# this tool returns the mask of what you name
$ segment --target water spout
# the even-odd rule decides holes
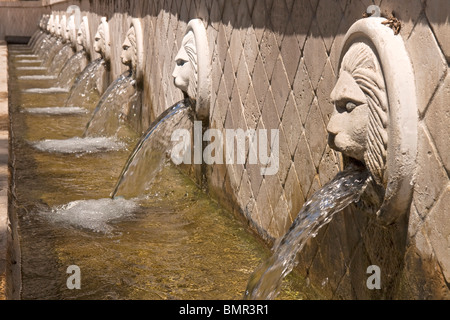
[[[244,298],[250,300],[273,299],[277,296],[282,281],[292,270],[296,264],[296,257],[308,240],[315,236],[322,227],[331,221],[334,214],[341,211],[349,205],[359,200],[367,185],[370,180],[370,174],[363,166],[349,165],[345,170],[337,174],[335,178],[325,185],[310,198],[305,204],[297,216],[290,228],[284,236],[274,248],[272,256],[255,271],[250,278],[247,287]]]
[[[175,104],[162,113],[149,127],[143,135],[131,154],[124,167],[116,185],[111,195],[112,198],[119,197],[135,197],[145,194],[145,190],[150,186],[154,178],[164,163],[171,151],[174,143],[171,139],[171,135],[175,129],[186,129],[190,130],[192,127],[192,103],[188,98]]]

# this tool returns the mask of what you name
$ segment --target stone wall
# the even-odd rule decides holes
[[[210,0],[166,0],[154,1],[94,0],[77,2],[89,16],[91,30],[94,35],[101,16],[107,16],[112,37],[112,80],[125,70],[119,59],[121,46],[132,17],[140,17],[143,23],[145,56],[143,107],[143,129],[165,109],[182,98],[181,92],[173,85],[172,72],[176,55],[188,21],[193,18],[202,18],[205,23],[209,42],[212,80],[210,128],[280,129],[280,166],[277,175],[261,176],[259,164],[212,165],[205,168],[209,193],[223,204],[248,220],[250,225],[268,242],[284,234],[306,200],[342,168],[341,155],[328,148],[326,127],[334,108],[329,97],[336,79],[339,56],[344,36],[349,27],[360,18],[372,0],[245,0],[240,1]],[[409,219],[388,228],[379,227],[371,217],[355,208],[338,215],[310,241],[300,256],[298,271],[305,277],[312,288],[327,298],[450,298],[450,223],[446,216],[450,200],[450,151],[448,147],[450,118],[448,103],[450,87],[449,3],[445,0],[376,0],[384,16],[395,15],[402,23],[401,34],[414,68],[419,108],[419,142],[418,169]],[[366,268],[371,264],[381,265],[382,290],[368,290],[366,286]],[[51,10],[65,10],[69,2],[47,5]]]
[[[49,12],[48,10],[43,7],[40,1],[0,1],[0,40],[5,40],[5,36],[16,36],[20,37],[25,36],[30,36],[37,29],[37,25],[42,14]]]

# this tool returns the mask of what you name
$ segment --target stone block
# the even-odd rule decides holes
[[[328,59],[326,64],[317,89],[317,94],[318,104],[322,114],[325,125],[327,125],[330,118],[335,109],[330,97],[331,92],[336,82],[336,76],[333,70],[330,59]]]
[[[301,135],[295,152],[294,159],[295,166],[300,184],[304,194],[308,192],[315,176],[316,172],[311,155],[305,133],[302,133]]]
[[[449,253],[450,243],[450,223],[448,217],[448,209],[450,206],[450,185],[449,183],[430,214],[426,223],[427,233],[434,252],[444,275],[447,283],[450,281],[450,257]]]
[[[286,200],[286,203],[288,207],[290,218],[293,222],[297,216],[303,205],[305,201],[305,197],[304,197],[300,183],[298,179],[297,173],[294,162],[292,162],[284,186],[284,192]]]
[[[264,66],[260,55],[258,55],[255,64],[252,76],[252,82],[256,97],[257,97],[260,109],[262,111],[265,98],[269,88],[269,81],[267,76],[264,70]]]
[[[280,55],[278,56],[274,68],[271,80],[271,87],[274,99],[276,109],[280,118],[283,113],[288,97],[291,91],[291,87],[289,81],[287,77],[285,68]]]
[[[297,37],[299,48],[303,50],[303,49],[312,20],[314,15],[314,11],[311,5],[308,1],[294,1],[292,6],[289,25],[293,26],[292,27],[292,33]]]
[[[286,138],[289,150],[291,155],[295,154],[295,149],[297,145],[300,135],[303,131],[303,128],[300,116],[298,113],[297,108],[293,94],[291,92],[288,97],[287,103],[283,113],[281,122],[281,126],[286,134]]]
[[[328,139],[328,134],[324,123],[323,118],[318,105],[317,99],[314,99],[309,112],[305,125],[305,135],[309,145],[310,150],[314,163],[314,164],[317,169],[322,158]]]
[[[325,45],[323,40],[320,34],[316,20],[313,20],[305,45],[303,52],[304,59],[306,68],[308,72],[311,82],[313,88],[316,89],[324,68],[326,62],[328,57]]]
[[[442,50],[446,58],[448,63],[450,63],[450,34],[449,21],[448,2],[445,0],[434,0],[428,2],[425,8],[426,15],[432,27],[433,31]],[[448,10],[444,10],[445,7]]]
[[[242,55],[237,68],[237,72],[236,79],[237,87],[244,103],[251,80],[245,60],[244,56]]]
[[[256,96],[254,90],[252,86],[250,86],[248,91],[247,94],[243,111],[244,116],[247,126],[248,129],[256,129],[259,120],[261,116],[261,113],[258,104]]]
[[[239,191],[237,196],[237,200],[239,205],[242,210],[246,207],[249,201],[254,198],[248,174],[246,169],[244,168],[243,172],[242,173],[241,181]]]
[[[311,104],[313,100],[314,96],[314,91],[311,84],[308,73],[305,66],[304,59],[302,58],[296,74],[295,79],[293,85],[293,92],[299,114],[302,120],[302,124],[304,124]]]
[[[441,163],[436,155],[436,151],[431,142],[428,134],[423,126],[421,124],[418,131],[418,150],[416,176],[416,179],[414,187],[413,199],[419,214],[423,218],[425,218],[429,211],[437,200],[445,185],[448,181],[448,177]]]
[[[264,179],[266,183],[268,191],[268,198],[271,208],[274,209],[279,201],[281,196],[283,196],[283,187],[280,182],[277,174],[273,175],[268,175],[264,176]],[[274,216],[276,220],[278,215],[279,214],[281,215],[285,213],[278,212],[276,215],[274,211]]]
[[[265,181],[263,180],[261,184],[260,189],[256,198],[256,203],[258,210],[259,215],[260,225],[264,230],[268,230],[270,224],[273,218],[273,214],[272,209],[269,202],[268,191],[267,186]]]
[[[447,63],[425,18],[423,16],[415,27],[406,43],[406,47],[410,57],[413,67],[416,81],[417,99],[419,111],[422,116],[423,116],[432,96],[448,68]]]
[[[229,50],[231,57],[232,66],[234,71],[237,72],[241,55],[243,51],[243,48],[240,35],[239,29],[236,29],[232,31],[231,36],[229,43]]]
[[[266,96],[264,103],[264,105],[261,111],[261,116],[265,129],[269,130],[274,129],[278,129],[280,121],[280,119],[276,108],[274,99],[272,94],[272,90],[268,90]]]
[[[220,129],[224,127],[226,117],[228,108],[229,103],[230,105],[229,95],[226,88],[225,81],[221,79],[219,87],[217,94],[216,102],[215,104],[213,117],[211,122],[215,124],[215,128]]]
[[[276,38],[272,30],[266,29],[263,34],[263,36],[260,42],[260,53],[263,63],[265,71],[269,79],[271,79],[273,70],[277,59],[279,54],[278,44],[277,43]]]
[[[341,5],[338,1],[320,1],[317,8],[316,17],[319,29],[322,36],[324,40],[325,47],[327,48],[327,52],[330,52],[333,40],[338,30],[339,25],[341,20],[343,16]]]
[[[284,37],[281,45],[280,52],[283,63],[285,67],[285,70],[290,86],[292,86],[297,70],[300,60],[302,54],[300,46],[295,35],[292,30],[292,32],[288,32]],[[288,24],[288,28],[292,28],[292,24]]]
[[[340,170],[339,169],[339,163],[337,159],[334,151],[327,145],[323,156],[319,165],[319,170],[318,168],[320,184],[321,183],[323,185],[332,180]]]
[[[235,81],[235,72],[233,69],[230,51],[227,51],[226,57],[224,65],[223,76],[225,77],[221,78],[225,81],[227,87],[228,93],[231,94],[232,92]]]
[[[248,68],[249,75],[251,76],[253,73],[254,68],[256,60],[258,56],[259,49],[258,44],[258,42],[255,35],[254,29],[250,26],[245,35],[244,44],[244,58]]]
[[[289,209],[283,192],[282,192],[275,207],[273,209],[274,218],[273,218],[272,222],[269,227],[269,233],[274,235],[275,238],[279,238],[283,236],[287,231],[292,223],[289,213]]]
[[[425,121],[438,151],[438,153],[446,169],[448,174],[450,174],[450,148],[449,144],[450,138],[450,111],[449,107],[450,91],[450,73],[447,73],[446,77],[437,90],[430,104],[429,109],[426,113]]]

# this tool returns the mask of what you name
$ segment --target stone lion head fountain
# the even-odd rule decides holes
[[[52,14],[50,14],[47,22],[46,29],[48,33],[53,34],[54,30],[54,15]]]
[[[52,25],[50,30],[51,34],[55,37],[58,37],[58,28],[60,20],[60,18],[59,14],[55,14],[53,18]]]
[[[76,35],[77,33],[74,14],[73,16],[72,14],[68,19],[67,21],[65,33],[64,39],[65,37],[66,41],[70,42],[72,47],[76,47],[77,43]]]
[[[335,110],[328,123],[329,145],[334,149],[343,153],[344,162],[357,162],[365,165],[373,177],[375,191],[370,197],[370,206],[374,208],[379,219],[383,224],[391,224],[408,211],[412,195],[417,147],[417,127],[418,115],[413,70],[401,36],[394,34],[393,30],[383,24],[385,18],[372,17],[360,20],[353,24],[346,34],[339,62],[339,73],[336,84],[331,93],[331,98],[335,106]]]
[[[55,24],[56,30],[56,36],[60,38],[64,42],[67,40],[64,38],[67,21],[67,19],[65,15],[63,13],[62,15],[58,15],[57,24]]]
[[[129,67],[133,74],[138,84],[142,80],[143,76],[143,62],[144,58],[143,49],[143,38],[141,22],[138,18],[134,18],[131,22],[130,27],[127,33],[124,41],[122,47],[121,60],[123,64]]]
[[[76,41],[76,43],[82,47],[86,52],[88,54],[90,53],[91,43],[91,39],[89,29],[89,23],[88,18],[87,16],[83,16],[81,20],[80,26],[76,35],[74,34]],[[73,17],[75,16],[70,16]]]
[[[172,74],[175,86],[181,90],[185,96],[195,100],[195,109],[197,118],[203,120],[209,120],[209,111],[211,88],[211,67],[209,61],[209,48],[205,28],[202,19],[194,19],[189,21],[179,50],[175,58],[175,67]]]
[[[48,30],[47,29],[47,26],[49,18],[50,15],[46,14],[43,14],[39,22],[39,28],[44,31]]]
[[[93,47],[95,52],[99,53],[104,60],[108,62],[110,61],[111,53],[111,46],[109,28],[108,22],[106,17],[102,17],[96,33],[94,38],[94,42]]]

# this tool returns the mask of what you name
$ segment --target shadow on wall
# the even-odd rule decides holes
[[[355,20],[362,17],[367,7],[372,4],[372,1],[357,0],[341,1],[285,1],[242,1],[238,0],[222,1],[195,0],[179,1],[144,1],[134,0],[130,1],[116,0],[113,7],[108,1],[104,2],[91,4],[91,10],[110,16],[117,13],[128,13],[135,17],[141,18],[147,15],[157,15],[162,11],[177,16],[178,20],[186,22],[193,18],[201,18],[213,25],[221,23],[232,29],[244,29],[250,27],[261,29],[267,29],[280,34],[306,34],[309,30],[309,23],[314,12],[317,12],[317,20],[320,30],[311,30],[319,35],[326,37],[333,37],[338,33],[343,33]],[[386,17],[394,16],[404,23],[414,23],[418,20],[417,13],[427,9],[426,3],[419,1],[401,0],[394,3],[383,3],[381,10],[381,16]],[[433,14],[429,15],[430,23],[445,24],[448,20],[450,12],[436,12],[430,9]],[[438,0],[442,5],[433,5],[433,8],[441,8],[448,4],[445,0]],[[339,24],[346,24],[336,32]]]

